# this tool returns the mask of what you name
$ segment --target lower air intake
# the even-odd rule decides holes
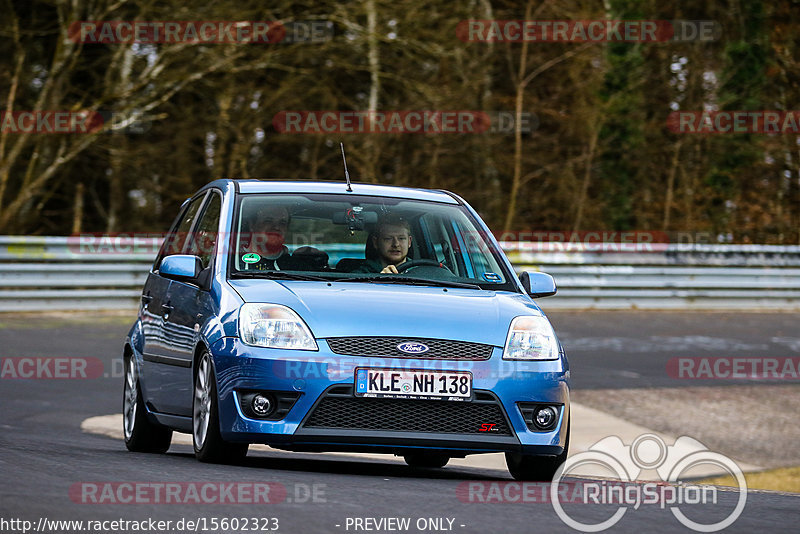
[[[341,386],[330,389],[312,411],[303,426],[309,428],[345,429],[402,432],[495,435],[511,435],[510,428],[500,404],[494,396],[486,392],[474,391],[474,400],[470,402],[452,401],[360,398],[352,396],[352,387],[345,389]]]

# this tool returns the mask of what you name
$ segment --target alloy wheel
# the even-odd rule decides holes
[[[207,354],[202,359],[199,367],[195,385],[193,409],[193,428],[195,445],[197,449],[203,448],[208,430],[211,408],[211,395],[210,380],[211,367]]]
[[[137,378],[135,362],[133,357],[130,357],[126,368],[124,390],[123,406],[124,420],[124,434],[126,440],[130,440],[134,428],[137,412]]]

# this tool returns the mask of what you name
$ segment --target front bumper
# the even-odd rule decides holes
[[[512,362],[502,360],[502,349],[496,347],[490,360],[473,361],[433,360],[344,356],[332,353],[324,340],[318,340],[319,352],[258,348],[243,344],[238,338],[225,337],[211,347],[218,387],[221,432],[224,439],[234,442],[265,443],[274,447],[294,450],[399,452],[415,448],[445,450],[453,456],[481,452],[521,452],[527,454],[556,455],[562,452],[566,440],[569,415],[568,367],[563,356],[558,360],[537,362]],[[503,413],[509,431],[503,436],[479,431],[461,432],[421,432],[378,429],[326,428],[308,426],[308,417],[335,386],[353,386],[355,367],[448,370],[466,370],[472,372],[472,390],[486,399],[492,396]],[[245,416],[238,400],[239,392],[249,390],[298,392],[299,396],[284,418],[276,421],[257,419]],[[551,431],[530,431],[517,403],[541,403],[561,406],[558,423]],[[402,400],[396,402],[413,403],[425,401]],[[359,399],[359,402],[371,402],[375,399]],[[437,403],[452,401],[427,401]]]

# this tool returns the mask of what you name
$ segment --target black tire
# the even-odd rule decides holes
[[[123,399],[123,433],[125,444],[127,449],[134,452],[157,453],[165,453],[171,444],[172,430],[152,422],[148,419],[134,360],[130,355],[125,360],[126,371],[124,380]]]
[[[566,461],[568,455],[570,436],[570,425],[568,421],[568,426],[565,446],[563,452],[556,456],[547,456],[529,455],[517,453],[506,453],[506,462],[508,470],[515,480],[524,481],[532,481],[551,482],[558,468]]]
[[[196,376],[193,397],[192,413],[193,443],[196,458],[201,462],[214,463],[234,463],[240,461],[246,456],[249,444],[245,443],[231,443],[224,440],[221,435],[220,430],[218,407],[218,400],[216,382],[210,355],[207,351],[201,356]],[[199,419],[201,411],[198,404],[202,400],[206,400],[208,421],[205,433],[200,433],[198,429]],[[201,395],[198,399],[198,392],[204,391],[201,374],[206,372],[208,386],[206,399]],[[204,370],[203,365],[208,365],[207,369]]]
[[[410,466],[416,468],[443,468],[449,461],[450,457],[446,455],[434,453],[412,453],[404,455],[405,462]]]

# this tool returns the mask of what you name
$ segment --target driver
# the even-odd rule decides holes
[[[398,274],[397,266],[406,262],[412,239],[410,232],[410,225],[405,219],[395,216],[387,216],[378,223],[375,230],[369,238],[373,249],[377,254],[377,258],[368,258],[364,265],[354,272],[379,272],[385,274]]]

